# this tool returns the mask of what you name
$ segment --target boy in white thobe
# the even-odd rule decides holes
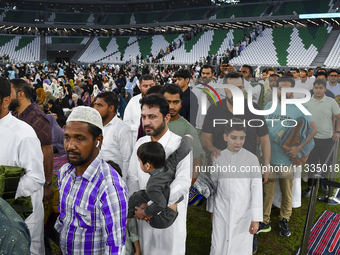
[[[214,160],[211,170],[211,179],[217,187],[216,194],[208,199],[207,210],[212,213],[212,221],[213,227],[211,248],[210,255],[242,254],[243,255],[252,254],[253,246],[253,234],[256,234],[260,222],[263,218],[262,205],[262,186],[261,169],[257,157],[247,150],[242,148],[245,140],[245,127],[240,119],[232,118],[226,126],[224,137],[228,144],[228,148],[221,152],[221,156]]]

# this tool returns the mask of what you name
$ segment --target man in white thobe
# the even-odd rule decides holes
[[[25,174],[20,179],[16,193],[15,198],[31,196],[33,208],[33,212],[25,221],[30,231],[31,239],[31,245],[30,250],[32,254],[40,255],[45,253],[43,234],[44,228],[44,210],[42,201],[43,199],[43,185],[45,181],[43,162],[43,157],[40,142],[33,128],[26,123],[14,117],[9,113],[8,108],[10,101],[11,86],[7,79],[0,77],[0,139],[2,146],[0,146],[0,165],[21,167],[25,169]]]
[[[300,77],[296,79],[294,88],[303,88],[308,90],[309,91],[313,89],[313,84],[314,80],[307,77],[308,72],[306,69],[302,69],[301,71],[300,69]],[[294,92],[294,99],[299,99],[304,98],[307,96],[303,93]]]
[[[184,195],[184,200],[177,204],[178,217],[170,227],[165,229],[157,229],[153,228],[144,220],[138,221],[138,232],[142,254],[153,255],[167,254],[168,255],[185,255],[186,231],[186,217],[188,201],[188,194],[191,182],[190,169],[190,155],[188,155],[176,166],[176,176],[170,186],[171,191],[168,202],[168,206],[175,204]],[[157,141],[163,145],[166,154],[166,158],[177,149],[182,138],[168,130],[167,124],[170,118],[168,102],[163,97],[156,95],[151,95],[142,99],[142,117],[143,127],[147,136],[140,138],[136,143],[132,155],[129,167],[127,185],[128,183],[129,193],[131,196],[135,191],[146,189],[146,185],[150,175],[142,171],[137,156],[137,150],[142,143],[153,141]],[[153,203],[150,200],[148,204]]]
[[[106,91],[97,95],[94,107],[100,114],[102,118],[103,122],[103,141],[100,152],[101,155],[106,162],[111,161],[118,164],[122,171],[122,176],[124,181],[126,182],[127,174],[133,146],[132,133],[130,127],[120,119],[116,116],[116,110],[118,106],[118,98],[115,93],[110,91]]]
[[[141,93],[137,95],[130,99],[129,103],[127,105],[124,113],[124,117],[123,121],[130,126],[133,136],[133,141],[134,143],[137,139],[138,129],[141,121],[140,118],[141,118],[141,114],[140,99],[145,97],[146,93],[146,92],[151,86],[155,86],[155,81],[153,76],[148,74],[144,74],[146,75],[142,75],[139,81],[139,86]]]

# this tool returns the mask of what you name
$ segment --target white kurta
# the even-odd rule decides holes
[[[43,234],[44,229],[44,210],[42,201],[43,197],[43,185],[45,181],[43,166],[43,156],[40,143],[33,128],[26,123],[14,117],[10,114],[8,114],[0,120],[0,139],[1,143],[0,150],[0,165],[13,166],[21,167],[25,169],[25,175],[20,178],[15,198],[31,196],[33,208],[33,212],[25,221],[30,231],[31,239],[31,254],[36,254],[38,255],[45,254]]]
[[[132,133],[130,127],[120,119],[116,115],[110,122],[103,127],[103,141],[100,152],[104,160],[107,161],[111,160],[119,165],[122,171],[123,179],[126,183],[127,174],[130,160],[133,147],[133,142]]]
[[[133,136],[133,142],[135,143],[137,139],[138,129],[140,124],[141,114],[141,106],[139,102],[142,97],[142,94],[139,94],[130,99],[130,100],[125,109],[123,121],[130,126]]]
[[[251,166],[258,166],[257,172],[239,173],[231,173],[227,171],[217,171],[211,174],[211,178],[217,187],[217,193],[208,199],[207,210],[213,213],[213,229],[210,255],[235,255],[233,254],[252,255],[252,250],[253,236],[249,232],[251,221],[257,221],[259,222],[263,220],[262,183],[262,177],[257,157],[250,152],[242,148],[237,154],[226,149],[221,152],[221,156],[214,160],[213,165],[217,170],[217,166],[235,166],[237,171],[242,170],[242,167]]]
[[[176,202],[184,194],[184,200],[179,203],[177,207],[178,212],[178,216],[174,223],[169,227],[165,229],[158,229],[152,228],[149,224],[144,221],[138,221],[138,232],[142,254],[153,255],[161,255],[165,254],[170,255],[185,255],[186,231],[186,219],[188,200],[188,194],[191,183],[191,179],[190,174],[191,170],[190,163],[190,155],[187,155],[177,166],[175,179],[170,186],[171,190],[168,205],[171,205]],[[129,167],[128,178],[127,182],[130,196],[134,192],[141,189],[146,189],[146,185],[150,175],[142,171],[136,153],[139,146],[144,143],[151,141],[151,136],[146,136],[141,138],[137,141],[133,151]],[[165,150],[167,157],[178,148],[181,140],[181,137],[168,130],[158,142],[162,144]]]

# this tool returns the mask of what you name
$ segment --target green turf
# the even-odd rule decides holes
[[[260,233],[258,236],[258,248],[257,255],[293,255],[301,243],[308,205],[309,199],[307,198],[302,198],[301,207],[293,209],[292,216],[290,220],[291,236],[284,238],[279,235],[279,209],[275,207],[272,209],[271,218],[271,224],[272,230],[268,233]],[[211,234],[212,230],[211,225],[211,218],[210,213],[206,211],[206,204],[198,207],[188,206],[187,223],[186,255],[205,255],[209,254],[211,241]],[[340,213],[340,206],[328,206],[318,201],[316,208],[314,222],[326,210],[328,210],[336,213]],[[54,254],[58,255],[58,247],[54,244],[52,244]],[[302,189],[306,189],[308,184],[302,181]],[[53,182],[53,188],[56,188],[56,178],[54,175]],[[339,182],[340,173],[337,173],[336,177],[337,177],[336,181]],[[338,152],[338,162],[340,159],[340,149]],[[320,191],[318,195],[322,195]]]
[[[293,210],[292,216],[290,220],[291,236],[286,238],[280,236],[279,231],[279,215],[280,209],[275,207],[272,209],[271,218],[271,224],[272,230],[268,233],[260,233],[258,236],[258,250],[256,254],[271,255],[275,254],[286,255],[290,255],[294,254],[301,243],[308,205],[309,199],[304,197],[301,202],[302,206]],[[188,207],[187,234],[186,255],[202,255],[209,254],[211,239],[211,226],[210,213],[205,211],[205,204],[200,207]],[[317,203],[314,221],[326,210],[338,213],[340,213],[340,206],[328,206],[320,202]],[[307,184],[303,181],[302,185],[302,189],[307,188]]]

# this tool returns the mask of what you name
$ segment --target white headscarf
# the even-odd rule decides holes
[[[92,95],[95,97],[98,95],[99,91],[98,86],[96,85],[93,86],[93,91]]]

